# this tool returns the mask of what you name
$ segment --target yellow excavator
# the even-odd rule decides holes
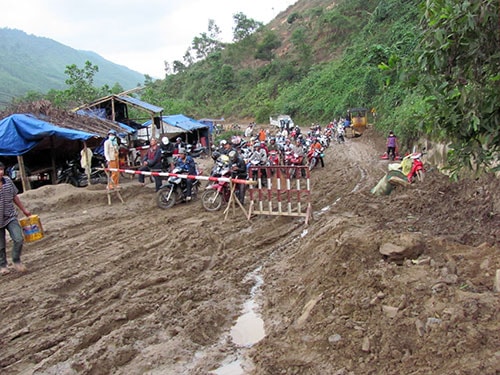
[[[349,127],[345,128],[347,138],[348,137],[356,137],[361,136],[366,129],[368,122],[368,108],[350,108],[347,112],[347,118],[350,123]]]

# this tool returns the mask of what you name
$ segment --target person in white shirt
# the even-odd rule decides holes
[[[117,132],[112,129],[108,133],[108,139],[104,143],[104,155],[107,162],[107,167],[119,169],[119,147],[117,139]],[[111,172],[111,177],[108,181],[107,189],[110,190],[119,188],[119,173],[120,172],[116,171]]]

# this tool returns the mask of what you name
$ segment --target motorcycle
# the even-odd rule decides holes
[[[157,193],[157,205],[159,208],[166,209],[173,207],[176,203],[185,202],[187,201],[187,179],[175,176],[170,176],[165,185],[161,186]],[[200,180],[195,179],[192,184],[191,195],[194,200],[197,196],[200,184]],[[179,168],[175,168],[172,173],[177,174],[187,174],[187,172]]]
[[[308,166],[310,171],[312,171],[316,166],[320,160],[321,157],[323,157],[322,152],[322,150],[315,148],[314,149],[310,149],[307,155],[308,161]]]
[[[186,150],[187,148],[187,153],[192,157],[205,157],[208,155],[208,151],[206,147],[202,147],[202,146],[195,148],[194,149],[192,145],[187,145]]]
[[[223,203],[229,202],[231,192],[230,191],[230,186],[229,182],[223,181],[216,181],[207,186],[201,197],[203,207],[208,211],[216,211],[220,209]],[[210,175],[212,177],[231,177],[231,172],[228,158],[227,160],[219,158],[214,166]]]
[[[318,137],[318,139],[319,141],[324,148],[328,148],[330,144],[330,136],[327,134],[323,134]]]
[[[280,158],[279,151],[277,150],[270,150],[268,154],[267,165],[270,166],[275,167],[280,165]],[[274,169],[270,169],[271,174],[273,175],[275,171]]]
[[[91,162],[90,179],[90,185],[99,184],[107,184],[107,177],[106,173],[103,169],[106,165],[106,161],[103,155],[97,153],[93,153]]]
[[[412,166],[410,171],[407,177],[409,183],[413,182],[414,177],[417,177],[418,181],[421,182],[424,180],[425,174],[425,170],[424,165],[421,158],[423,154],[421,153],[414,153],[410,155],[410,159],[412,160]]]
[[[285,154],[284,164],[287,166],[303,166],[303,162],[304,156],[296,154],[291,151],[286,151]],[[290,177],[296,177],[297,172],[297,168],[290,168]],[[304,169],[301,169],[301,173],[302,177],[305,177],[305,173]]]
[[[340,145],[341,144],[345,143],[345,133],[344,129],[339,129],[337,133],[337,141]]]
[[[67,183],[72,185],[76,187],[86,187],[88,184],[88,179],[85,173],[83,173],[80,169],[78,160],[71,160],[65,162],[63,166],[59,167],[56,174],[57,178],[57,184],[63,183]]]

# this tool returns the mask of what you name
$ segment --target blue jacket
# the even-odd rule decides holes
[[[178,158],[176,163],[176,167],[181,169],[185,171],[190,175],[197,175],[195,162],[194,160],[191,156],[187,155],[186,156],[185,161],[180,158]]]

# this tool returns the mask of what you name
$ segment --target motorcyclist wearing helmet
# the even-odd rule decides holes
[[[245,180],[247,179],[247,170],[245,162],[241,156],[233,149],[229,154],[231,174],[232,179],[233,178]],[[236,190],[236,194],[240,202],[244,205],[244,198],[246,186],[245,184],[238,184]]]
[[[253,146],[253,151],[251,155],[250,154],[249,162],[253,165],[264,165],[267,161],[267,154],[265,150],[261,148],[261,143],[259,142],[255,142]]]
[[[232,144],[231,143],[224,140],[223,146],[221,152],[221,153],[225,155],[229,155],[229,153],[233,150],[235,150]]]
[[[261,146],[261,142],[256,142],[253,146],[253,151],[249,158],[249,166],[265,166],[267,162],[267,154],[265,150]],[[260,169],[261,174],[262,184],[264,187],[266,184],[266,180],[267,176],[266,169]],[[258,171],[254,170],[252,177],[253,178],[257,177]]]
[[[271,137],[269,141],[269,143],[267,147],[268,151],[279,151],[279,147],[276,141],[276,138],[272,137]]]
[[[295,140],[295,144],[291,146],[291,150],[293,153],[303,157],[304,155],[304,148],[302,143],[300,139]]]
[[[184,148],[180,148],[178,153],[179,157],[177,159],[175,166],[180,169],[185,173],[189,175],[197,175],[196,166],[194,159],[190,156],[186,154],[186,150]],[[186,201],[189,201],[193,198],[191,197],[192,191],[193,179],[187,178],[186,181]]]
[[[324,161],[322,155],[324,148],[318,139],[319,138],[313,137],[312,140],[311,147],[310,145],[310,150],[317,150],[319,153],[319,158],[321,165],[321,167],[324,167]]]

